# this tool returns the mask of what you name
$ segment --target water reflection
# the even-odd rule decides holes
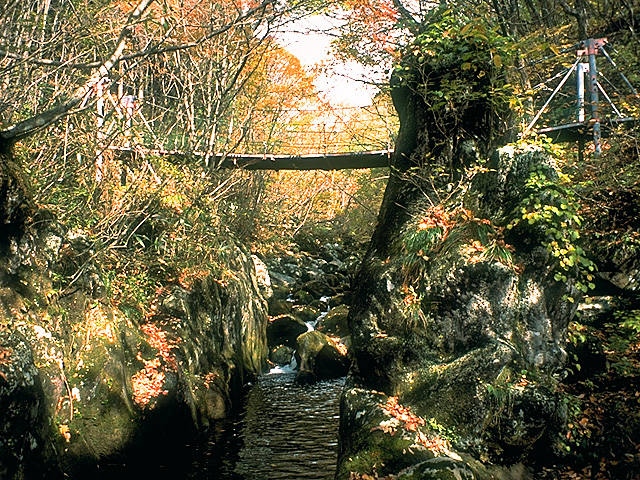
[[[267,480],[294,479],[327,480],[334,478],[337,456],[337,436],[339,417],[339,396],[345,379],[323,381],[309,385],[299,385],[294,382],[295,372],[264,375],[251,388],[247,396],[244,411],[237,422],[229,422],[214,433],[194,463],[190,479],[249,480]]]

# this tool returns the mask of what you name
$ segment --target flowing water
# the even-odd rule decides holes
[[[228,422],[222,430],[212,434],[195,459],[191,473],[187,478],[194,480],[212,479],[219,480],[330,480],[334,478],[337,458],[337,441],[339,414],[339,396],[345,379],[321,381],[310,385],[302,385],[294,383],[295,373],[286,370],[262,376],[249,388],[243,411],[237,420]]]

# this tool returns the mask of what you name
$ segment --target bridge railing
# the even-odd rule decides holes
[[[233,118],[212,119],[195,115],[188,119],[183,112],[176,112],[149,99],[138,100],[130,95],[105,102],[106,106],[111,105],[114,115],[109,115],[103,110],[101,118],[110,118],[99,125],[98,138],[112,149],[142,148],[157,151],[196,152],[213,154],[288,155],[330,154],[385,150],[392,148],[397,130],[397,119],[394,112],[372,107],[348,107],[315,109],[307,108],[282,110],[277,112],[256,110],[252,112],[250,120],[239,121]]]

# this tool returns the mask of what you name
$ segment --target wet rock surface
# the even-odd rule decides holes
[[[349,361],[346,355],[346,348],[341,348],[340,344],[318,330],[304,333],[297,337],[296,342],[296,355],[299,371],[298,376],[301,381],[309,381],[309,379],[326,379],[339,378],[345,376],[348,370],[349,365]]]
[[[283,345],[279,345],[271,349],[269,359],[274,365],[281,365],[279,366],[289,365],[292,361],[295,350],[294,348]]]
[[[228,263],[235,275],[231,281],[220,282],[213,274],[199,278],[187,287],[169,284],[157,291],[153,312],[144,318],[131,317],[104,299],[105,286],[97,266],[91,264],[92,241],[80,232],[66,232],[49,213],[23,214],[29,203],[20,183],[2,178],[2,186],[11,198],[3,218],[0,267],[0,406],[3,412],[0,422],[0,477],[8,479],[73,478],[114,478],[118,467],[149,469],[144,460],[151,451],[156,455],[172,452],[197,430],[228,414],[233,396],[238,396],[243,383],[261,373],[266,366],[266,302],[259,287],[255,265],[247,252],[238,246]],[[53,287],[52,277],[83,265],[73,289],[60,296]]]
[[[348,331],[346,320],[347,306],[343,303],[349,296],[350,281],[358,258],[350,255],[338,244],[328,244],[320,247],[316,253],[301,252],[288,254],[284,256],[266,259],[273,295],[269,301],[270,320],[267,329],[268,344],[271,352],[270,359],[277,366],[291,365],[298,370],[298,381],[308,383],[323,379],[343,377],[351,363],[347,355]],[[296,354],[293,362],[288,350]]]

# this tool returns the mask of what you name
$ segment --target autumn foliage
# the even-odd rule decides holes
[[[361,31],[364,37],[370,40],[372,50],[377,49],[393,54],[396,50],[394,43],[394,29],[399,19],[399,14],[392,0],[347,0],[345,3],[350,12],[350,22],[361,26]]]
[[[398,397],[394,396],[390,396],[385,403],[379,405],[385,414],[392,418],[396,422],[382,422],[377,426],[372,428],[372,431],[380,430],[392,436],[397,434],[399,430],[415,433],[414,441],[416,445],[428,449],[436,455],[444,454],[450,451],[450,445],[448,441],[436,433],[425,431],[426,420],[412,412],[408,407],[404,406],[398,402]]]
[[[150,346],[158,353],[152,359],[145,359],[140,352],[137,357],[143,364],[143,368],[133,375],[131,379],[132,392],[134,401],[140,408],[152,408],[152,402],[162,395],[167,395],[169,391],[164,388],[167,371],[175,372],[177,368],[175,357],[172,351],[176,345],[176,341],[167,339],[167,333],[151,322],[141,325],[142,332],[146,335],[146,339]]]

